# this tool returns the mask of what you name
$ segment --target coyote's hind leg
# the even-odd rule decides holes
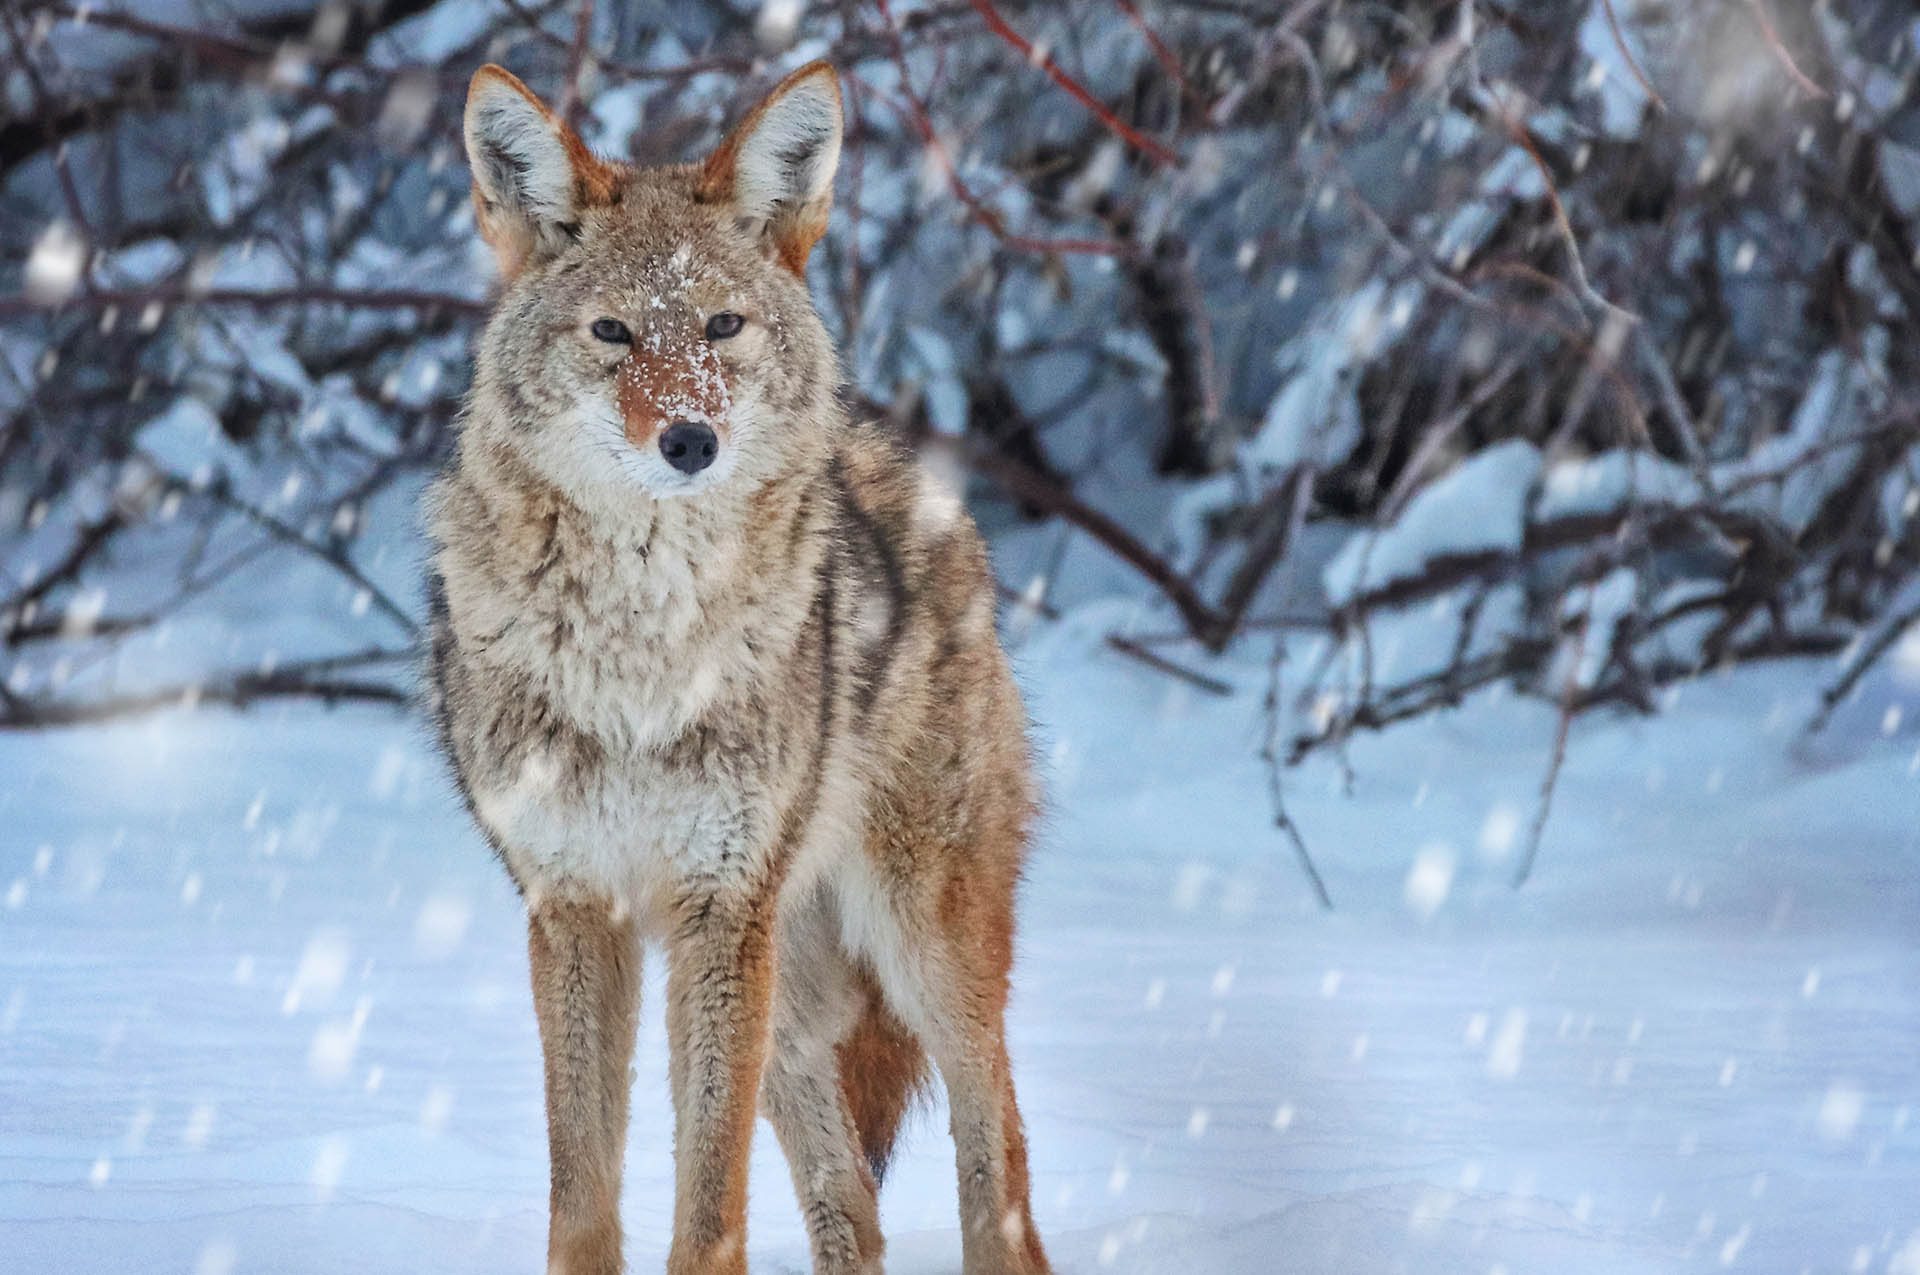
[[[1031,1215],[1027,1150],[1004,1039],[1004,1018],[1012,953],[1011,929],[1013,880],[995,883],[989,874],[955,877],[939,890],[903,888],[894,895],[892,932],[881,939],[891,951],[875,961],[890,1007],[922,1042],[936,1065],[946,1089],[955,1148],[965,1275],[1047,1275],[1050,1269]]]
[[[810,1238],[815,1275],[880,1275],[883,1240],[879,1226],[876,1182],[860,1151],[860,1135],[841,1080],[839,1043],[857,1028],[867,1000],[860,976],[840,946],[831,907],[821,895],[783,911],[778,937],[770,1054],[762,1082],[761,1107],[781,1142]]]

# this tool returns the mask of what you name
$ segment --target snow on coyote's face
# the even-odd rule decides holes
[[[658,499],[690,496],[726,483],[763,480],[811,459],[823,444],[815,427],[838,384],[833,349],[806,293],[803,268],[825,225],[841,131],[839,91],[832,70],[817,64],[791,75],[704,163],[641,169],[600,160],[516,78],[494,66],[475,75],[464,120],[479,229],[497,255],[506,286],[480,346],[475,389],[498,405],[510,425],[506,443],[586,508],[645,495]]]

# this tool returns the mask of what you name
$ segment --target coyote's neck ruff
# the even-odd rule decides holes
[[[993,586],[980,539],[956,498],[879,433],[844,416],[833,349],[805,291],[804,264],[826,225],[842,128],[836,77],[819,63],[784,80],[704,164],[641,171],[599,160],[515,78],[492,66],[475,75],[465,121],[477,219],[506,280],[483,340],[456,456],[432,493],[435,699],[444,745],[475,817],[527,899],[534,997],[545,1055],[552,1170],[549,1270],[584,1275],[621,1269],[618,1197],[642,945],[665,946],[677,1177],[672,1273],[743,1272],[747,1149],[757,1112],[770,1118],[791,1165],[820,1272],[878,1272],[881,1248],[875,1192],[903,1112],[933,1059],[954,1113],[967,1275],[1047,1270],[1028,1207],[1026,1154],[1003,1036],[1015,895],[1033,802],[1022,711],[994,630]]]

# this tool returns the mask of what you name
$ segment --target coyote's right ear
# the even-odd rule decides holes
[[[596,158],[576,134],[513,75],[497,65],[481,66],[471,81],[463,122],[479,233],[495,250],[503,275],[510,278],[531,260],[559,251],[577,232],[579,216],[587,208],[614,202],[619,188],[619,168]]]

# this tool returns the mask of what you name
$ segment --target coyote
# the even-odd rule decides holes
[[[1004,1038],[1015,894],[1035,804],[1024,713],[996,633],[994,589],[982,540],[955,495],[877,428],[848,419],[832,344],[807,295],[804,267],[827,222],[843,127],[838,77],[819,62],[791,74],[700,164],[641,169],[602,160],[510,73],[487,65],[473,77],[463,120],[477,222],[505,280],[482,339],[455,455],[431,492],[432,689],[440,736],[471,812],[525,898],[534,1002],[544,1054],[551,1179],[548,1271],[592,1275],[622,1270],[619,1197],[643,945],[665,947],[676,1185],[669,1275],[744,1273],[748,1151],[757,1113],[769,1118],[791,1168],[818,1273],[881,1271],[877,1184],[931,1059],[950,1101],[967,1275],[1043,1275],[1049,1267],[1030,1215],[1027,1152]]]

